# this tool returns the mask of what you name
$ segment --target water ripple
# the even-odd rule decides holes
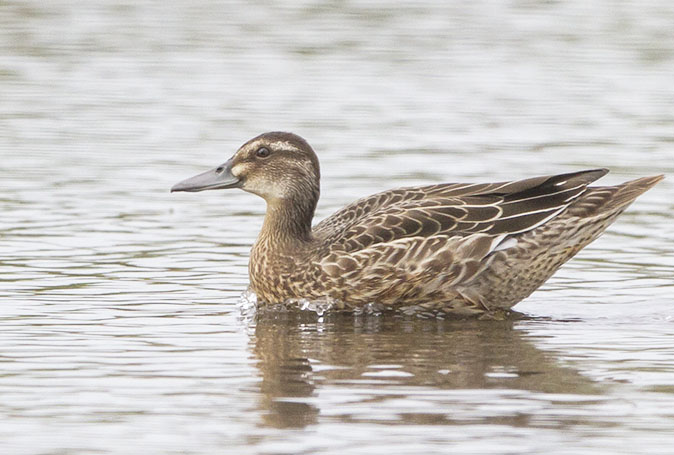
[[[259,313],[246,295],[248,251],[261,225],[264,203],[242,192],[168,193],[174,182],[224,161],[247,138],[266,130],[292,130],[308,138],[321,158],[323,180],[318,219],[364,195],[397,186],[446,181],[493,181],[594,167],[611,167],[607,185],[649,174],[674,173],[673,132],[674,8],[665,0],[614,2],[418,2],[386,8],[367,0],[347,4],[269,3],[192,4],[158,0],[91,2],[25,0],[0,2],[0,158],[0,451],[13,454],[58,453],[340,453],[553,453],[669,454],[674,443],[673,292],[674,261],[673,184],[670,177],[637,201],[601,239],[591,245],[517,309],[528,316],[516,321],[451,321],[385,314],[320,315],[310,312]]]

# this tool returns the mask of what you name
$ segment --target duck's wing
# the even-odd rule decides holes
[[[465,237],[477,234],[501,240],[510,235],[528,231],[548,221],[563,211],[585,192],[587,185],[606,174],[607,169],[597,169],[557,175],[537,177],[518,181],[481,184],[444,184],[421,187],[401,188],[380,193],[358,200],[319,223],[314,229],[314,233],[331,252],[352,253],[370,248],[375,245],[413,237],[426,238],[434,236]]]

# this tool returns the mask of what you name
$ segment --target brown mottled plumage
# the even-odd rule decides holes
[[[507,310],[538,288],[565,262],[601,234],[634,199],[660,181],[664,176],[645,177],[615,186],[587,187],[609,171],[600,169],[508,182],[484,184],[445,184],[395,189],[360,199],[322,221],[312,229],[312,221],[319,195],[320,170],[317,157],[307,142],[295,134],[275,132],[260,135],[244,144],[229,161],[217,168],[177,184],[171,191],[192,191],[238,187],[263,197],[268,205],[262,229],[252,251],[249,267],[251,287],[261,302],[269,304],[295,302],[299,299],[337,300],[342,308],[356,308],[372,303],[392,308],[414,307],[460,315],[491,313]]]

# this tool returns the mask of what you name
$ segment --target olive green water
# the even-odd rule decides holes
[[[392,7],[362,0],[332,3],[24,0],[0,2],[0,452],[4,454],[411,454],[468,453],[491,454],[671,453],[674,440],[674,6],[667,0],[611,2],[420,2]],[[602,238],[590,246],[517,309],[529,317],[510,322],[462,322],[374,316],[263,315],[257,318],[240,309],[249,249],[261,224],[264,204],[253,196],[236,191],[170,195],[167,190],[177,181],[225,161],[242,142],[262,131],[291,130],[307,138],[321,158],[323,179],[319,219],[360,196],[396,186],[448,181],[492,181],[597,167],[611,167],[607,184],[663,172],[670,177],[637,201]]]

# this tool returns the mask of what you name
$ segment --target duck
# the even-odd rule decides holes
[[[285,132],[268,132],[248,140],[224,164],[173,185],[171,193],[238,188],[261,197],[266,201],[266,212],[260,232],[252,248],[248,267],[250,286],[259,307],[282,305],[292,308],[306,301],[331,301],[335,310],[358,311],[373,305],[380,309],[405,312],[411,308],[437,314],[462,317],[504,314],[546,282],[562,265],[595,239],[639,196],[663,179],[663,175],[639,178],[614,186],[588,186],[609,171],[601,168],[494,183],[445,183],[392,189],[359,199],[312,226],[320,191],[320,169],[318,157],[307,141],[296,134]]]

